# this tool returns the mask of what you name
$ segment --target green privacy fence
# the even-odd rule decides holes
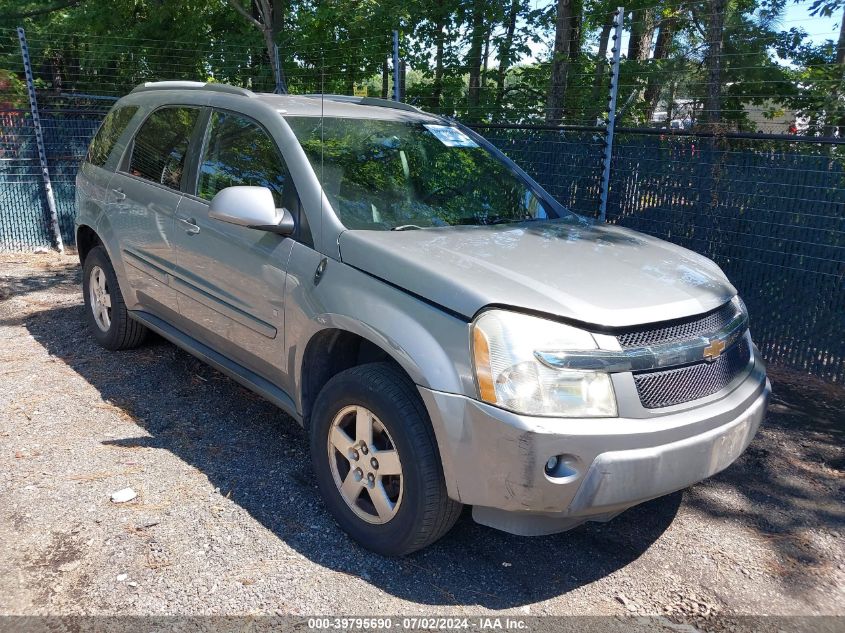
[[[31,114],[24,110],[0,110],[0,250],[29,250],[52,246],[52,241],[47,203],[39,165],[37,149]],[[42,110],[40,114],[50,175],[58,210],[60,228],[65,243],[73,243],[74,195],[74,186],[76,171],[87,149],[88,143],[106,112],[101,109],[71,111],[63,110]]]
[[[607,221],[678,243],[716,260],[739,289],[751,311],[753,333],[766,358],[841,383],[845,380],[845,144],[774,138],[702,138],[690,135],[662,135],[651,130],[618,132],[613,153]],[[579,213],[595,217],[598,211],[603,133],[599,128],[541,129],[524,126],[481,126],[476,128],[516,161],[560,201]],[[0,250],[27,250],[51,245],[46,203],[39,175],[35,143],[28,111],[11,110],[0,113]],[[42,111],[42,123],[63,238],[73,245],[74,176],[103,112],[102,108]]]

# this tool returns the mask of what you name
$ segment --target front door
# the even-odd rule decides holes
[[[174,243],[176,210],[182,197],[181,189],[183,172],[186,166],[189,144],[199,117],[200,109],[187,107],[164,107],[153,112],[140,127],[131,143],[122,165],[109,184],[109,212],[119,243],[128,281],[135,291],[141,307],[168,319],[178,314],[176,294],[170,283],[170,276],[176,264],[176,252]]]
[[[177,211],[177,256],[178,276],[175,280],[182,321],[192,323],[192,334],[239,363],[278,384],[284,382],[284,310],[283,301],[287,266],[294,240],[271,233],[221,222],[208,218],[208,204],[217,192],[229,186],[242,185],[264,186],[271,190],[279,207],[292,190],[293,185],[281,155],[271,137],[258,123],[242,115],[212,110],[198,168],[196,195],[185,195]]]

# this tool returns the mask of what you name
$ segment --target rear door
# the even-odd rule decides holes
[[[294,239],[226,223],[208,218],[208,204],[217,192],[229,186],[242,185],[264,186],[271,190],[278,206],[292,206],[297,199],[293,184],[281,154],[268,132],[256,121],[244,115],[220,110],[212,110],[197,167],[195,194],[185,194],[177,213],[177,247],[179,306],[183,322],[191,322],[192,334],[246,367],[277,383],[283,380],[284,338],[284,308],[283,303],[287,266]]]
[[[109,211],[120,246],[128,280],[136,292],[142,307],[171,321],[178,317],[178,306],[171,279],[176,263],[174,236],[176,229],[176,210],[182,197],[183,176],[187,163],[189,147],[199,121],[200,108],[185,106],[164,106],[152,112],[141,125],[135,135],[118,171],[110,182],[110,200]]]

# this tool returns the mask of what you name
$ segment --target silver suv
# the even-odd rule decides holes
[[[218,84],[164,82],[141,85],[116,103],[99,130],[78,175],[76,232],[90,330],[99,343],[112,351],[135,347],[151,329],[273,402],[307,429],[316,481],[328,508],[342,528],[367,548],[386,555],[402,555],[431,544],[449,530],[466,503],[477,522],[520,535],[560,532],[588,520],[606,521],[633,505],[688,486],[725,468],[743,452],[763,419],[770,390],[763,363],[749,335],[746,308],[714,262],[672,244],[575,215],[558,203],[502,153],[468,128],[402,104],[366,98],[269,95]]]

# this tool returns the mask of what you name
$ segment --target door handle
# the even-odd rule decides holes
[[[124,200],[126,199],[126,195],[122,189],[112,189],[112,191],[114,195],[115,201],[119,202]]]
[[[183,225],[183,227],[188,234],[193,235],[200,233],[200,228],[195,222],[197,221],[193,218],[185,219],[181,218],[177,218],[179,222]]]

